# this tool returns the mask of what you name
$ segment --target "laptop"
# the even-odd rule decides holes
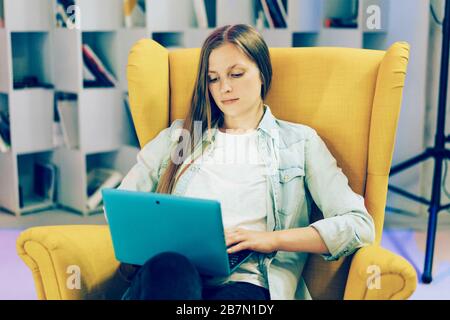
[[[250,257],[253,251],[245,250],[232,254],[228,254],[225,240],[220,201],[148,192],[143,192],[104,188],[102,193],[106,217],[109,225],[116,259],[121,262],[137,265],[143,265],[147,260],[160,253],[168,251],[183,254],[196,266],[200,274],[211,276],[228,276],[241,264]]]

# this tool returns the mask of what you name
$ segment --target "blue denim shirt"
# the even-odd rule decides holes
[[[265,104],[265,112],[257,128],[258,140],[258,152],[265,161],[267,172],[267,231],[313,226],[323,239],[330,253],[322,255],[325,260],[335,260],[353,253],[356,249],[370,244],[374,242],[375,232],[373,220],[364,205],[364,198],[353,191],[348,184],[348,180],[316,131],[307,126],[276,119],[272,114],[269,107]],[[184,120],[175,120],[170,127],[161,131],[158,136],[145,145],[137,156],[137,163],[126,176],[118,188],[141,191],[156,191],[157,184],[170,159],[171,151],[179,137]],[[260,267],[267,281],[272,299],[311,299],[309,292],[301,275],[308,256],[306,252],[289,252],[279,251],[266,255],[260,255]],[[203,152],[213,152],[215,145],[216,126],[209,132],[204,132],[201,141],[190,156],[184,161],[179,170],[173,194],[183,195],[192,178],[199,169],[199,165],[192,162]],[[324,219],[310,223],[310,219],[312,200],[324,214]]]

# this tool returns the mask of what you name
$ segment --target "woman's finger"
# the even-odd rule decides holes
[[[246,242],[241,242],[236,245],[231,247],[232,248],[227,249],[227,253],[232,254],[230,253],[234,253],[247,249],[247,246]]]
[[[238,243],[244,240],[245,239],[241,236],[235,234],[231,234],[231,235],[226,236],[226,246],[228,247],[236,243]]]

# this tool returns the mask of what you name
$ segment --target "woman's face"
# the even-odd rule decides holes
[[[262,83],[259,70],[256,64],[247,57],[242,51],[232,44],[226,43],[212,51],[209,57],[208,86],[211,94],[220,110],[228,117],[235,118],[255,111],[261,104],[261,89]]]

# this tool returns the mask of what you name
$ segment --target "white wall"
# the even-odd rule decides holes
[[[424,150],[424,143],[423,130],[425,122],[426,86],[426,79],[429,23],[429,0],[390,0],[389,19],[389,27],[386,42],[387,47],[395,41],[407,41],[411,47],[406,81],[403,96],[403,100],[397,132],[397,136],[393,159],[393,166],[418,154]],[[419,192],[421,166],[416,166],[391,177],[390,183],[415,193]],[[390,192],[388,196],[388,205],[416,212],[420,211],[420,205],[415,202],[407,200]]]

